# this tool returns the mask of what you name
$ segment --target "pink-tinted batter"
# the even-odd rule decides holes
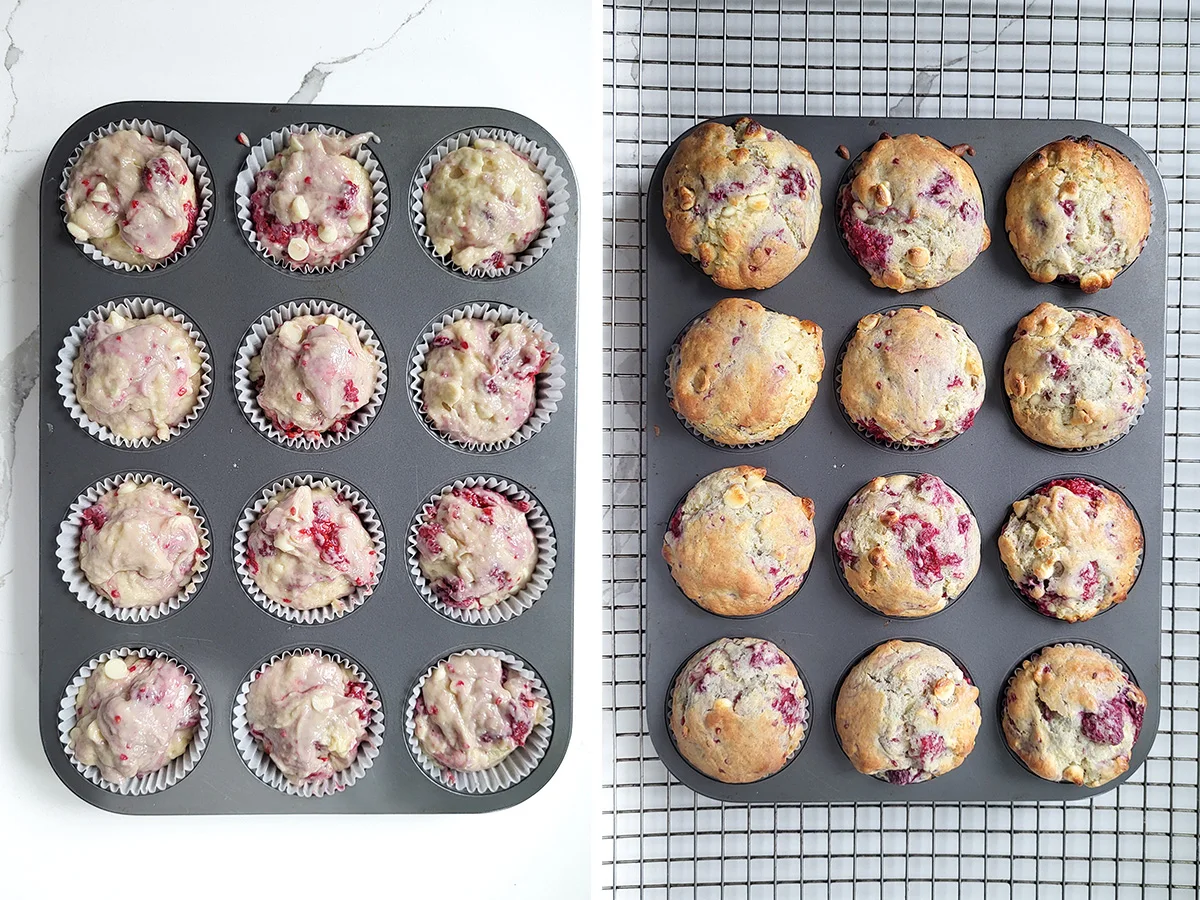
[[[193,681],[178,665],[161,658],[142,658],[131,656],[111,658],[96,668],[81,687],[76,698],[76,724],[69,736],[71,750],[77,760],[85,765],[99,767],[104,780],[115,783],[156,771],[185,752],[200,721],[200,708]]]
[[[529,581],[537,560],[537,545],[525,514],[531,505],[524,501],[514,501],[497,492],[481,488],[455,488],[426,508],[423,522],[418,529],[417,549],[419,565],[433,592],[443,602],[458,609],[478,609],[490,607],[518,593]]]
[[[480,771],[494,766],[526,742],[533,727],[544,720],[548,704],[545,699],[533,696],[533,683],[494,656],[458,654],[440,663],[423,683],[414,711],[414,734],[423,751],[445,768],[460,771]]]

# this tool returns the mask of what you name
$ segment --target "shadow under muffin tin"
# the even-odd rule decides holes
[[[537,122],[499,109],[122,102],[91,111],[66,130],[48,157],[41,187],[40,586],[39,724],[48,761],[68,788],[92,805],[123,814],[476,812],[514,806],[542,788],[561,763],[571,731],[578,233],[573,171],[561,147]],[[65,688],[81,665],[109,650],[147,647],[179,659],[204,687],[214,732],[231,734],[235,698],[246,674],[280,653],[309,646],[354,660],[369,674],[389,726],[359,783],[321,797],[294,796],[266,785],[243,761],[233,740],[211,739],[192,772],[152,798],[111,792],[78,773],[58,736],[58,712]],[[506,304],[537,319],[555,338],[565,371],[558,407],[538,432],[505,452],[474,452],[437,439],[405,397],[409,350],[432,320],[475,303]],[[430,256],[411,226],[406,194],[429,152],[449,137],[478,127],[506,129],[534,141],[561,166],[563,213],[557,236],[536,263],[508,276],[468,279]],[[69,415],[54,376],[64,336],[81,317],[102,304],[138,296],[179,308],[204,336],[211,363],[211,392],[201,416],[172,439],[143,448],[120,448],[93,438]],[[388,181],[389,209],[369,253],[334,271],[299,272],[264,260],[240,232],[233,189],[251,148],[268,134],[302,123],[325,124],[349,133],[372,131],[381,139],[369,149]],[[203,508],[212,542],[203,586],[179,609],[157,620],[132,625],[98,616],[73,596],[56,564],[55,537],[72,501],[93,483],[132,471],[179,483]],[[211,216],[202,239],[178,259],[145,272],[125,272],[90,260],[64,227],[60,183],[68,158],[97,129],[137,117],[180,132],[207,166],[213,189]],[[269,485],[306,474],[356,485],[378,516],[392,560],[382,570],[368,603],[321,624],[292,624],[263,610],[242,589],[234,559],[234,533],[245,505]],[[369,427],[322,450],[266,439],[244,415],[234,389],[235,358],[251,324],[280,305],[308,301],[334,303],[368,322],[389,362],[389,388]],[[414,509],[442,486],[473,476],[496,477],[535,495],[551,524],[557,553],[552,575],[537,603],[507,621],[479,626],[453,621],[423,600],[404,565],[402,549]],[[421,769],[405,738],[404,707],[425,670],[453,653],[476,648],[494,649],[516,656],[540,677],[553,703],[553,728],[545,754],[528,776],[506,789],[476,795],[450,791]]]

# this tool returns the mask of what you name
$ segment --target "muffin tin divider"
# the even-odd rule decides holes
[[[1163,380],[1166,316],[1166,201],[1161,181],[1145,153],[1127,135],[1095,122],[759,116],[759,121],[809,149],[822,172],[822,223],[809,257],[783,282],[759,293],[721,290],[673,248],[662,218],[662,174],[676,147],[667,148],[649,185],[647,243],[648,350],[646,555],[647,655],[647,718],[653,745],[672,775],[703,795],[733,802],[1076,800],[1112,790],[1146,760],[1159,720],[1163,483]],[[836,193],[848,163],[834,152],[843,143],[853,156],[885,132],[929,134],[951,144],[969,142],[977,153],[968,159],[980,180],[993,244],[966,271],[940,288],[901,295],[875,287],[843,247],[835,223]],[[671,343],[692,318],[725,296],[748,296],[775,310],[815,321],[824,329],[826,365],[818,396],[801,428],[754,451],[731,452],[700,442],[675,418],[659,378]],[[753,620],[724,619],[700,609],[680,592],[660,554],[662,535],[678,500],[704,475],[734,465],[761,465],[800,495],[814,498],[817,548],[805,587],[794,600]],[[1004,226],[1004,194],[1012,173],[1028,154],[1053,139],[1086,133],[1123,151],[1139,166],[1149,182],[1156,220],[1141,258],[1097,296],[1068,285],[1039,285],[1029,278],[1010,248]],[[988,383],[984,402],[972,428],[944,446],[919,454],[894,452],[866,443],[844,422],[834,392],[833,371],[840,342],[862,315],[899,303],[927,304],[958,320],[979,347]],[[1095,454],[1068,455],[1037,446],[1020,434],[1007,410],[1001,367],[1018,320],[1044,300],[1066,307],[1098,307],[1119,318],[1144,342],[1154,385],[1143,416],[1123,440]],[[929,471],[956,487],[977,514],[982,541],[980,570],[966,595],[937,616],[914,620],[881,618],[850,598],[833,568],[832,535],[847,500],[871,477],[898,471]],[[975,749],[958,769],[926,782],[901,787],[859,774],[840,751],[832,721],[834,692],[845,668],[871,646],[892,637],[929,641],[963,660],[979,688],[982,722]],[[994,709],[1001,685],[1030,647],[1070,641],[1108,646],[1126,661],[1149,699],[1141,736],[1134,749],[1129,772],[1098,789],[1046,782],[1023,769],[1006,750]],[[771,639],[793,658],[810,683],[810,737],[799,757],[778,774],[751,785],[727,785],[698,774],[673,747],[663,711],[674,673],[693,652],[719,637],[742,635]],[[1073,625],[1041,616],[1011,595],[995,543],[1012,504],[1032,485],[1063,472],[1081,472],[1109,481],[1123,490],[1143,521],[1145,544],[1141,576],[1124,603],[1088,622]]]
[[[565,153],[549,133],[527,118],[496,109],[124,102],[92,111],[68,128],[48,158],[41,185],[40,582],[40,728],[48,761],[67,787],[94,806],[125,814],[481,812],[515,805],[540,790],[560,765],[571,733],[575,399],[578,258],[575,180]],[[564,168],[573,197],[563,231],[545,257],[518,275],[497,279],[460,278],[429,258],[414,235],[404,191],[425,154],[443,136],[481,124],[513,128],[548,148]],[[385,231],[364,259],[330,275],[297,275],[281,271],[260,258],[237,229],[232,186],[249,150],[235,139],[243,131],[252,143],[281,126],[316,121],[381,136],[372,149],[387,174],[391,198]],[[502,454],[469,454],[443,444],[425,431],[407,399],[407,370],[413,344],[429,321],[443,311],[480,299],[517,306],[543,322],[561,348],[567,370],[563,401],[539,435]],[[63,227],[58,188],[63,166],[76,145],[98,126],[136,116],[161,122],[184,133],[205,159],[214,177],[214,209],[207,235],[184,260],[147,274],[124,274],[98,265],[81,253]],[[68,328],[91,308],[124,296],[154,297],[183,310],[207,336],[213,364],[213,391],[202,417],[178,438],[146,450],[121,450],[91,438],[67,415],[52,375]],[[79,492],[102,477],[125,471],[156,472],[185,486],[204,508],[212,535],[212,561],[204,588],[178,612],[157,621],[131,626],[93,614],[71,595],[56,566],[55,541],[61,519]],[[307,453],[288,449],[262,436],[243,416],[232,386],[235,355],[250,324],[282,302],[323,298],[347,306],[370,322],[389,359],[389,391],[377,417],[360,436],[335,449]],[[355,483],[381,515],[389,551],[379,585],[359,609],[326,625],[293,625],[270,615],[249,599],[234,569],[232,543],[237,520],[263,487],[294,473],[324,473]],[[57,711],[63,692],[78,666],[105,650],[145,645],[160,648],[183,660],[206,686],[212,717],[212,737],[197,768],[170,789],[144,797],[124,797],[101,790],[79,776],[57,741]],[[365,669],[382,695],[386,726],[380,754],[359,782],[336,796],[292,798],[259,782],[237,754],[231,725],[233,701],[246,674],[275,652],[302,646],[324,647],[353,658]],[[405,540],[413,512],[431,492],[457,477],[491,473],[529,488],[542,503],[555,528],[558,556],[550,586],[534,606],[507,623],[472,627],[444,618],[419,598],[406,568]],[[431,663],[456,651],[479,646],[502,648],[527,661],[540,674],[554,702],[554,731],[546,756],[530,776],[505,792],[465,796],[445,789],[426,776],[413,760],[404,736],[404,707],[414,683]]]

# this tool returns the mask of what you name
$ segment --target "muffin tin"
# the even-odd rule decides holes
[[[1024,437],[1012,420],[1003,386],[1003,361],[1018,320],[1044,300],[1069,308],[1100,309],[1118,317],[1144,343],[1152,380],[1160,384],[1165,363],[1166,293],[1166,200],[1161,180],[1145,152],[1126,135],[1096,122],[764,116],[757,120],[809,149],[822,172],[822,223],[809,256],[787,279],[764,291],[729,292],[715,285],[672,246],[662,215],[662,175],[677,145],[667,148],[650,182],[647,201],[648,400],[646,553],[647,639],[646,690],[649,732],[658,754],[674,776],[703,795],[734,802],[1077,800],[1113,789],[1143,763],[1154,740],[1160,713],[1160,647],[1164,413],[1162,391],[1152,391],[1138,423],[1121,440],[1092,453],[1052,450]],[[885,132],[930,134],[950,145],[967,142],[977,151],[968,160],[980,181],[993,242],[966,271],[939,288],[903,294],[875,287],[843,246],[836,221],[835,197],[850,162],[836,154],[840,144],[856,155]],[[826,365],[817,399],[801,427],[756,448],[729,450],[696,438],[673,413],[660,379],[672,344],[691,319],[725,296],[747,296],[774,310],[813,320],[824,329]],[[676,586],[660,553],[662,536],[677,502],[705,474],[732,465],[756,465],[816,504],[817,551],[803,589],[790,601],[752,620],[723,619],[693,604]],[[1088,296],[1069,284],[1040,285],[1029,278],[1008,243],[1004,225],[1004,195],[1012,174],[1029,153],[1062,136],[1087,133],[1132,158],[1150,185],[1155,222],[1140,258],[1107,289]],[[845,419],[836,396],[835,374],[841,340],[863,315],[903,304],[926,304],[958,321],[980,348],[988,381],[984,403],[969,431],[926,452],[897,452],[863,439]],[[855,601],[834,567],[833,531],[848,501],[872,476],[919,470],[937,475],[960,492],[979,520],[982,540],[981,569],[965,594],[933,617],[889,620]],[[983,721],[974,750],[959,768],[924,783],[899,786],[858,773],[840,750],[832,719],[836,691],[846,670],[869,649],[889,638],[926,641],[962,660],[978,687]],[[676,671],[695,651],[721,636],[763,637],[779,645],[804,673],[810,693],[810,732],[801,752],[783,771],[751,785],[730,785],[702,776],[677,754],[664,712]],[[1012,504],[1033,485],[1065,473],[1087,474],[1120,488],[1146,526],[1141,574],[1125,602],[1083,624],[1045,618],[1013,596],[995,543]],[[1022,660],[1045,644],[1089,642],[1120,656],[1148,698],[1144,724],[1127,772],[1098,789],[1048,782],[1030,773],[1008,752],[995,710],[1003,685]]]
[[[555,157],[572,196],[575,178],[561,146],[537,122],[500,109],[147,102],[121,102],[88,112],[65,131],[48,157],[40,188],[41,383],[40,396],[39,725],[48,762],[68,788],[95,807],[126,814],[479,812],[514,806],[542,788],[561,763],[571,732],[578,219],[573,195],[552,247],[520,273],[488,279],[470,278],[431,258],[417,236],[405,192],[431,150],[450,136],[478,127],[507,128],[533,140]],[[368,254],[332,273],[284,271],[254,251],[239,230],[233,188],[251,150],[236,139],[241,132],[254,144],[277,129],[305,122],[379,134],[371,149],[387,177],[392,199],[383,229]],[[413,347],[429,323],[444,313],[477,302],[505,304],[535,317],[553,336],[565,365],[561,400],[539,433],[503,453],[466,452],[435,437],[403,394]],[[67,331],[94,307],[127,297],[159,299],[183,313],[204,335],[212,363],[212,390],[200,418],[171,441],[125,450],[92,437],[70,416],[53,377]],[[78,145],[99,127],[132,118],[148,119],[183,133],[207,165],[215,195],[207,232],[181,259],[146,272],[124,272],[89,259],[64,228],[60,186],[64,167]],[[292,449],[259,432],[245,417],[233,387],[237,353],[253,323],[280,304],[311,299],[341,304],[368,322],[386,352],[392,383],[370,427],[327,450]],[[144,472],[173,482],[201,504],[210,531],[212,551],[203,587],[180,609],[155,621],[126,623],[103,618],[74,597],[58,568],[55,552],[60,526],[76,496],[107,476]],[[294,475],[335,477],[356,486],[380,515],[390,557],[371,596],[358,608],[325,624],[294,624],[272,615],[252,600],[238,578],[233,545],[238,520],[265,487]],[[327,796],[306,798],[277,791],[259,779],[238,755],[233,723],[235,697],[245,676],[273,656],[300,647],[315,647],[356,661],[378,689],[387,724],[378,755],[358,783]],[[204,687],[212,733],[192,772],[165,790],[141,797],[110,792],[78,772],[57,734],[60,702],[80,667],[101,654],[119,648],[150,648],[179,659]],[[421,598],[404,561],[403,544],[413,518],[428,497],[449,483],[472,476],[496,476],[534,495],[552,524],[557,551],[552,577],[536,603],[508,621],[477,627],[449,619]],[[505,790],[472,795],[448,790],[420,768],[404,738],[405,707],[414,686],[429,667],[452,653],[477,647],[507,652],[525,661],[541,678],[553,703],[553,729],[544,756],[528,776]]]

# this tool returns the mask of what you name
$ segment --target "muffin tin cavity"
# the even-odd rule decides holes
[[[49,764],[65,785],[85,802],[111,812],[142,815],[476,813],[515,806],[542,789],[561,765],[571,735],[574,590],[575,379],[579,268],[577,210],[569,201],[574,175],[561,145],[535,121],[500,109],[149,102],[123,102],[92,111],[66,129],[46,160],[40,198],[39,541],[39,726]],[[551,220],[518,278],[467,278],[431,258],[414,228],[388,226],[393,188],[409,203],[409,179],[451,135],[467,134],[478,121],[523,138],[551,177]],[[74,764],[59,735],[65,688],[100,651],[131,646],[133,628],[156,651],[182,661],[204,690],[208,717],[229,730],[189,763],[200,774],[153,787],[113,790]],[[196,182],[206,200],[206,227],[185,255],[146,274],[89,259],[65,227],[61,178],[81,146],[113,122],[167,123],[205,152]],[[480,643],[483,637],[535,673],[545,695],[557,698],[551,721],[525,744],[538,754],[526,771],[483,773],[486,790],[448,786],[413,755],[403,734],[383,740],[383,717],[400,733],[409,696],[430,665]],[[411,389],[419,348],[459,315],[525,323],[544,336],[549,356],[536,384],[534,414],[509,441],[475,447],[448,441],[430,428]],[[372,183],[373,211],[361,244],[331,266],[280,265],[256,245],[250,202],[256,174],[296,130],[377,135],[356,152]],[[87,329],[117,308],[139,317],[157,312],[180,324],[202,355],[199,400],[190,414],[158,440],[119,441],[84,416],[74,400],[73,364]],[[354,760],[334,777],[293,786],[249,734],[244,712],[249,682],[264,663],[312,647],[355,668],[370,692],[371,724]],[[409,535],[420,509],[454,485],[491,487],[531,504],[525,514],[536,556],[529,581],[515,596],[483,611],[441,610],[410,572]],[[192,582],[159,606],[119,609],[90,586],[78,563],[84,513],[107,488],[128,477],[161,482],[181,496],[200,523],[201,555]],[[349,243],[350,208],[337,210],[339,176],[362,184],[361,172],[340,162],[307,156],[304,170],[286,182],[288,221],[306,234],[335,226],[342,242],[323,241],[330,254]],[[259,514],[278,490],[328,483],[355,512],[368,540],[332,507],[318,515],[282,508],[255,556],[272,559],[260,589],[249,568],[248,537]],[[88,566],[107,589],[152,600],[183,576],[172,503],[155,503],[152,527],[173,541],[133,545],[167,574],[137,580]],[[183,383],[174,328],[116,345],[96,369],[124,385],[143,385],[141,352],[127,359],[128,344],[171,344],[163,360],[174,390]],[[350,327],[290,329],[269,371],[280,372],[267,401],[283,429],[264,413],[250,368],[269,336],[297,317],[333,315]],[[304,174],[332,176],[305,218],[290,211]],[[283,598],[319,603],[353,584],[342,604],[300,609]],[[374,390],[363,404],[367,372],[358,345],[377,363]],[[303,772],[326,777],[335,767],[302,755]],[[339,765],[344,755],[338,726],[327,741]],[[292,542],[305,553],[301,562],[276,542]],[[87,407],[108,411],[107,394]]]
[[[691,321],[731,293],[716,286],[675,249],[662,214],[662,177],[678,143],[667,147],[648,187],[646,234],[647,357],[654,365],[646,403],[646,691],[650,739],[670,774],[703,795],[731,803],[922,802],[1015,802],[1080,800],[1114,788],[1139,768],[1150,749],[1160,714],[1159,669],[1163,490],[1163,390],[1149,394],[1137,424],[1118,441],[1064,466],[1064,457],[1031,442],[1014,424],[1003,384],[1003,363],[1019,320],[1044,301],[1072,310],[1085,298],[1076,286],[1033,282],[1009,248],[993,246],[942,286],[902,296],[874,286],[837,238],[838,145],[859,149],[874,144],[881,132],[931,134],[968,140],[976,152],[968,161],[980,184],[987,224],[995,242],[1004,236],[1004,196],[1014,171],[1029,153],[1064,134],[1092,134],[1127,155],[1148,178],[1153,207],[1166,209],[1163,188],[1148,157],[1131,138],[1096,122],[881,119],[838,117],[762,116],[762,125],[806,146],[829,176],[822,185],[823,223],[807,260],[787,278],[753,297],[766,308],[818,323],[826,335],[827,371],[801,429],[754,448],[750,456],[699,438],[676,416],[659,372]],[[800,595],[754,620],[754,631],[802,665],[812,711],[801,765],[788,766],[763,783],[729,784],[702,775],[679,754],[664,713],[676,674],[695,649],[743,632],[742,625],[705,611],[680,591],[659,549],[676,508],[699,479],[721,468],[746,463],[761,467],[795,494],[813,499],[818,547]],[[998,729],[984,724],[960,769],[920,783],[900,785],[861,775],[843,754],[830,715],[842,677],[862,652],[900,633],[914,641],[949,649],[980,690],[979,705],[984,720],[997,717],[996,701],[1016,659],[1030,646],[1074,642],[1112,647],[1139,674],[1148,703],[1128,771],[1099,788],[1045,781],[1014,762]],[[920,618],[887,618],[856,599],[844,582],[834,536],[848,501],[873,478],[899,469],[935,475],[967,503],[980,531],[980,566],[969,586],[942,610]],[[1119,491],[1144,524],[1141,570],[1125,601],[1086,621],[1072,623],[1032,613],[1013,598],[997,543],[1013,502],[1065,469]],[[873,312],[923,304],[961,326],[980,353],[987,385],[971,427],[934,445],[905,449],[877,441],[849,422],[839,399],[845,348],[860,319]],[[1137,265],[1104,292],[1102,306],[1144,344],[1147,366],[1157,379],[1165,364],[1167,243],[1164,218],[1158,215]]]

